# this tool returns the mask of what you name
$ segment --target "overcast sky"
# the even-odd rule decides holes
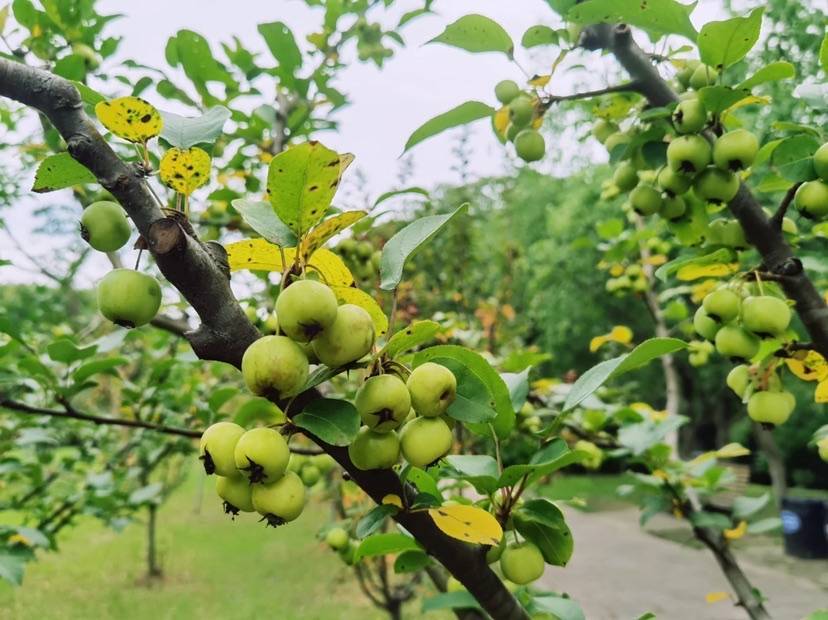
[[[438,13],[420,18],[406,26],[402,32],[407,44],[381,70],[368,63],[351,63],[336,84],[349,95],[352,104],[336,115],[341,131],[318,136],[336,150],[356,153],[358,166],[367,178],[366,193],[373,197],[397,185],[402,148],[411,132],[426,120],[466,100],[478,99],[494,105],[493,86],[500,79],[522,80],[520,70],[500,54],[472,54],[437,44],[423,45],[456,18],[471,12],[484,14],[501,23],[518,43],[525,29],[538,23],[550,23],[555,17],[544,0],[436,0],[434,7]],[[259,23],[282,20],[292,28],[301,44],[306,34],[318,29],[321,20],[320,9],[309,9],[302,0],[174,0],[149,0],[126,3],[120,0],[100,0],[99,5],[103,13],[122,13],[126,16],[111,23],[107,33],[124,36],[118,57],[137,59],[151,66],[165,66],[164,49],[168,37],[183,27],[203,34],[218,52],[218,44],[237,34],[249,49],[268,53],[256,28]],[[429,187],[458,180],[452,148],[457,144],[458,131],[453,130],[417,146],[413,151],[413,174],[407,184]],[[474,177],[504,172],[509,164],[504,148],[496,142],[486,120],[476,123],[469,137],[470,167]],[[518,60],[530,72],[547,72],[557,50],[541,47],[530,56],[518,49]],[[702,0],[692,16],[697,26],[723,15],[720,0]],[[11,219],[19,236],[28,240],[33,223],[29,208],[17,209]],[[387,16],[375,15],[390,27],[403,12],[421,6],[421,0],[398,0]],[[613,70],[612,60],[595,55],[590,61],[590,75],[598,83]],[[568,73],[561,73],[550,87],[556,93],[572,92],[573,85]],[[32,275],[6,268],[0,270],[0,281],[26,281]],[[553,174],[557,165],[548,160],[534,165]],[[172,107],[149,91],[144,95],[164,108]],[[599,160],[606,156],[593,144],[587,152]],[[559,141],[549,146],[563,151],[575,145]],[[38,200],[55,200],[55,194]]]

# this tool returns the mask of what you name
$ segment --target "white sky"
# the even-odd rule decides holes
[[[544,0],[437,0],[434,7],[438,14],[421,17],[401,30],[407,44],[379,70],[373,63],[353,63],[341,73],[337,86],[349,95],[352,104],[336,115],[341,131],[318,136],[331,148],[355,153],[357,165],[367,178],[366,192],[372,197],[397,186],[401,150],[410,133],[426,120],[462,102],[475,99],[494,104],[493,85],[502,78],[521,79],[521,71],[501,54],[473,54],[438,44],[422,45],[458,17],[473,12],[487,15],[503,25],[517,44],[526,28],[539,23],[549,24],[554,15]],[[167,67],[163,52],[168,37],[183,27],[194,30],[205,36],[222,59],[218,44],[237,34],[248,48],[270,57],[256,28],[259,23],[280,20],[291,26],[301,46],[305,35],[317,29],[322,20],[318,9],[310,9],[300,0],[190,0],[127,2],[120,0],[100,0],[100,10],[105,13],[122,13],[127,16],[112,23],[106,33],[124,36],[118,57],[138,59],[147,65]],[[406,183],[431,188],[441,183],[460,180],[451,167],[457,162],[451,150],[457,145],[458,131],[454,129],[413,148],[414,174]],[[496,142],[486,120],[472,126],[468,148],[473,178],[508,171],[508,158],[502,146]],[[518,60],[530,73],[547,71],[558,50],[539,47],[529,55],[518,46]],[[724,15],[720,0],[703,0],[692,15],[697,26]],[[19,238],[31,239],[31,206],[17,209],[10,219]],[[397,0],[389,14],[376,16],[390,27],[403,12],[422,6],[420,0]],[[590,77],[595,77],[597,86],[614,66],[612,60],[595,55],[590,58]],[[0,269],[0,282],[32,280],[31,274],[7,267]],[[573,91],[572,78],[561,72],[551,86],[552,92],[565,93]],[[93,261],[89,284],[108,267],[105,261]],[[566,165],[566,158],[558,165],[549,160],[534,165],[550,173]],[[550,142],[549,149],[575,149],[576,143]],[[172,107],[149,90],[144,95],[165,108]],[[606,158],[602,150],[590,145],[596,161]],[[54,201],[59,195],[32,198],[38,201]],[[50,240],[38,239],[38,247],[48,247]]]

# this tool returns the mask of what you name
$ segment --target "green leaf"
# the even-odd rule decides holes
[[[80,81],[73,81],[72,83],[80,93],[82,101],[88,105],[95,106],[96,104],[106,100],[104,96],[95,90]]]
[[[543,614],[551,614],[559,620],[585,620],[585,615],[578,603],[569,598],[559,596],[549,593],[542,593],[533,596],[531,611]],[[648,620],[643,616],[636,620]]]
[[[819,61],[822,68],[825,73],[828,73],[828,34],[826,34],[823,39],[819,51]]]
[[[406,142],[403,153],[408,151],[417,144],[446,130],[485,118],[489,118],[495,113],[495,109],[484,103],[477,101],[469,101],[459,105],[444,113],[434,117],[423,124],[414,131]]]
[[[453,359],[463,365],[478,377],[488,389],[493,399],[493,407],[498,416],[491,422],[499,438],[508,436],[514,426],[515,414],[512,408],[510,395],[507,387],[503,380],[497,372],[482,356],[475,352],[458,345],[439,345],[422,350],[415,355],[414,366],[439,358]],[[488,434],[488,430],[486,426],[475,428],[476,424],[469,427],[476,432]]]
[[[340,156],[317,141],[310,141],[291,147],[275,156],[270,162],[267,182],[268,198],[277,215],[296,235],[300,236],[321,220],[330,206],[339,182],[340,170]]]
[[[450,609],[482,609],[473,595],[467,591],[457,591],[442,593],[424,600],[423,601],[421,610],[424,615],[429,612]]]
[[[689,16],[697,4],[684,5],[673,0],[650,0],[646,2],[609,0],[588,0],[572,7],[566,15],[567,21],[583,25],[602,23],[625,23],[636,26],[656,35],[679,34],[695,43],[697,35]]]
[[[773,152],[771,161],[783,178],[795,182],[815,179],[816,175],[813,166],[812,157],[820,145],[820,141],[810,134],[799,134],[786,139],[777,146]]]
[[[703,511],[699,511],[697,512],[693,512],[690,516],[690,522],[696,527],[703,527],[710,528],[722,531],[732,527],[732,523],[730,518],[723,514]]]
[[[535,499],[527,502],[514,513],[514,520],[515,526],[519,533],[539,547],[546,563],[556,566],[565,566],[571,557],[573,550],[573,539],[570,531],[560,510],[547,499]]]
[[[400,574],[417,572],[432,562],[427,554],[419,550],[408,550],[399,554],[394,563],[394,569],[395,573]]]
[[[703,87],[699,92],[699,96],[708,112],[712,114],[719,114],[736,103],[752,95],[749,90],[737,90],[726,86],[716,85]]]
[[[428,216],[413,221],[393,236],[383,247],[380,266],[381,283],[380,288],[384,290],[394,290],[402,279],[404,265],[407,259],[454,218],[467,210],[468,203],[465,203],[449,214]]]
[[[26,559],[23,555],[4,552],[0,552],[0,578],[19,587],[22,583]]]
[[[166,140],[171,146],[186,149],[201,143],[213,143],[222,132],[225,123],[231,116],[230,110],[223,106],[216,106],[209,109],[199,117],[186,117],[170,112],[160,111],[163,121],[163,126],[160,136]]]
[[[451,417],[465,423],[479,423],[494,419],[497,415],[495,409],[492,395],[486,384],[472,371],[462,363],[450,358],[433,357],[431,361],[445,366],[455,375],[457,382],[457,389],[455,401],[448,407],[446,413]]]
[[[512,406],[515,411],[519,411],[526,402],[529,392],[529,368],[522,372],[514,373],[500,373],[509,390]]]
[[[758,85],[773,81],[776,81],[793,78],[796,74],[796,70],[793,64],[785,61],[776,61],[762,67],[751,76],[736,86],[736,90],[748,90],[753,88]]]
[[[748,533],[753,534],[761,534],[766,533],[780,529],[782,526],[782,522],[780,518],[776,517],[771,517],[763,519],[748,524]]]
[[[411,187],[407,188],[385,192],[378,197],[373,206],[375,207],[386,200],[396,196],[410,194],[419,194],[429,199],[430,195],[428,191],[420,187]]]
[[[429,43],[442,43],[476,53],[483,52],[501,52],[511,58],[514,51],[514,44],[505,29],[492,19],[478,14],[471,14],[462,17],[447,26],[441,34],[429,41]]]
[[[131,493],[128,499],[129,503],[134,505],[138,505],[150,503],[159,503],[160,499],[159,497],[163,491],[163,483],[153,483],[146,486],[142,487]]]
[[[630,352],[621,356],[602,362],[586,371],[571,387],[564,405],[564,412],[573,409],[609,379],[640,367],[661,356],[687,348],[688,344],[681,340],[673,338],[652,338],[641,343]]]
[[[50,156],[43,160],[38,166],[32,191],[42,193],[54,191],[78,185],[97,182],[96,177],[84,166],[73,159],[69,153],[60,153]]]
[[[355,532],[356,537],[362,539],[372,534],[380,528],[387,518],[397,513],[399,510],[397,506],[390,504],[384,504],[376,506],[358,521]]]
[[[709,22],[702,27],[698,37],[698,44],[701,61],[707,65],[719,69],[725,68],[734,64],[746,56],[758,40],[762,24],[763,6],[755,9],[746,17],[736,17],[721,21]]]
[[[544,45],[557,45],[559,42],[559,32],[545,25],[535,25],[526,30],[522,38],[521,43],[523,47],[528,48]]]
[[[296,247],[297,239],[291,230],[279,219],[270,203],[266,202],[246,199],[235,199],[230,202],[249,226],[266,240],[283,247]]]
[[[360,418],[353,404],[344,400],[323,398],[315,400],[308,404],[301,413],[293,418],[293,424],[310,432],[327,443],[337,446],[348,446],[356,436],[360,426]]]
[[[513,486],[525,475],[529,475],[528,479],[532,481],[555,472],[569,465],[579,462],[588,456],[585,452],[579,450],[571,451],[564,440],[558,438],[553,440],[532,456],[528,464],[517,464],[506,467],[498,480],[498,488]]]
[[[415,321],[410,324],[403,330],[396,332],[379,353],[393,358],[403,352],[411,349],[433,339],[436,334],[440,331],[440,326],[437,322],[429,320],[424,320],[420,321]]]
[[[487,455],[449,455],[444,459],[455,472],[458,478],[465,480],[472,484],[478,492],[487,495],[493,493],[498,487],[499,470],[495,459]]]
[[[243,427],[249,427],[259,422],[269,425],[283,423],[286,421],[286,416],[277,405],[265,398],[261,397],[251,397],[236,410],[233,421]]]
[[[731,251],[725,248],[721,248],[706,255],[679,258],[662,265],[655,271],[656,278],[663,282],[668,282],[670,277],[677,272],[683,267],[692,265],[699,266],[703,266],[730,262],[733,259]]]
[[[52,342],[47,345],[47,353],[52,360],[61,363],[68,364],[94,355],[97,349],[96,344],[83,348],[78,347],[73,341],[67,338],[62,338]]]
[[[430,495],[438,500],[438,504],[441,503],[442,495],[434,478],[424,470],[409,465],[401,476],[401,480],[406,481],[414,485],[419,492]]]
[[[95,375],[103,373],[114,376],[118,376],[114,369],[127,363],[129,360],[124,357],[112,357],[88,362],[82,365],[75,370],[72,376],[74,382],[81,383]]]
[[[203,95],[206,91],[204,85],[208,82],[219,82],[229,87],[238,87],[228,71],[216,60],[216,56],[212,51],[206,39],[198,33],[186,29],[178,31],[174,47],[176,51],[176,61],[182,65],[185,73]],[[173,59],[168,54],[168,61]]]
[[[230,386],[219,388],[211,393],[207,403],[209,408],[213,413],[218,414],[223,405],[240,393],[240,389]]]
[[[682,416],[674,416],[662,422],[656,422],[649,420],[634,424],[625,425],[618,431],[618,440],[620,445],[630,450],[633,455],[637,456],[642,454],[657,444],[663,441],[668,434],[676,430],[688,420]]]
[[[384,533],[382,534],[375,534],[363,540],[355,552],[354,561],[358,561],[363,558],[398,553],[409,550],[423,550],[415,539],[410,536],[400,533]]]
[[[80,81],[84,79],[86,75],[86,61],[80,56],[75,54],[71,54],[56,61],[52,69],[53,73],[71,81]]]
[[[771,497],[768,492],[758,497],[750,497],[742,496],[735,498],[732,509],[733,517],[738,520],[747,519],[761,510],[769,503]]]
[[[258,31],[264,39],[270,52],[279,64],[280,74],[284,77],[293,76],[298,68],[302,66],[302,54],[289,27],[281,21],[258,24]]]

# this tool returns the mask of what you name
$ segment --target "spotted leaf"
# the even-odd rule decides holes
[[[210,155],[205,151],[197,147],[187,149],[171,148],[165,154],[160,163],[159,172],[161,180],[169,187],[179,193],[189,196],[194,190],[203,185],[209,180],[211,161]]]
[[[136,143],[142,143],[160,134],[163,126],[163,122],[159,111],[146,101],[140,98],[129,96],[99,102],[95,107],[95,111],[98,118],[105,127],[114,134],[126,140]]]
[[[328,240],[332,237],[350,226],[357,221],[363,218],[367,213],[363,211],[352,211],[339,214],[321,222],[304,238],[302,245],[303,251],[303,255],[310,256]]]
[[[430,509],[427,511],[439,529],[448,536],[469,543],[490,545],[495,546],[499,544],[503,536],[502,528],[496,519],[488,512],[478,507],[459,504]]]

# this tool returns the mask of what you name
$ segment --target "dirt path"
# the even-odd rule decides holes
[[[569,565],[563,569],[548,567],[544,579],[544,585],[556,591],[568,593],[581,604],[588,620],[633,620],[646,612],[652,612],[661,620],[746,620],[746,614],[729,599],[707,604],[704,597],[709,593],[730,590],[712,555],[704,550],[690,548],[649,534],[639,528],[637,509],[625,509],[591,514],[569,509],[566,516],[575,540],[575,553]],[[767,608],[775,620],[799,620],[815,609],[828,606],[828,589],[805,577],[792,575],[769,564],[761,565],[740,557],[745,572],[768,599]],[[828,562],[813,562],[813,571],[825,573]]]

